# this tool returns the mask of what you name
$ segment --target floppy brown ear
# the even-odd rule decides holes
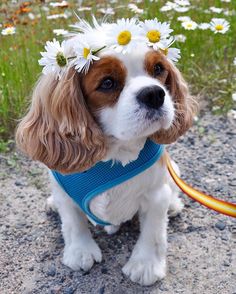
[[[22,151],[29,155],[32,159],[37,160],[42,162],[50,168],[65,173],[80,171],[86,170],[104,157],[106,153],[106,144],[104,135],[87,108],[80,86],[79,75],[75,70],[70,69],[66,75],[59,81],[55,80],[54,77],[49,75],[41,77],[37,84],[33,94],[33,98],[31,107],[29,111],[19,124],[16,134],[16,138],[17,144]]]
[[[170,93],[173,100],[175,111],[175,117],[173,122],[170,128],[166,130],[161,130],[152,135],[151,139],[160,144],[169,144],[175,141],[189,129],[192,125],[193,117],[197,107],[197,103],[189,93],[188,87],[186,83],[178,69],[171,63],[169,63],[168,74],[165,84]]]

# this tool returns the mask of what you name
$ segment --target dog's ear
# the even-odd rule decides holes
[[[22,151],[29,155],[32,159],[37,160],[42,162],[50,168],[65,173],[80,171],[86,170],[104,157],[106,153],[106,144],[104,135],[87,108],[80,85],[80,80],[79,75],[74,69],[70,69],[59,81],[54,79],[54,77],[49,75],[41,77],[37,84],[33,94],[33,98],[31,107],[29,111],[19,124],[16,134],[16,138],[17,144]]]
[[[175,141],[182,135],[191,127],[193,119],[194,114],[197,108],[197,103],[189,93],[188,87],[186,83],[178,69],[173,64],[169,62],[168,75],[166,79],[165,84],[170,93],[173,100],[174,107],[175,111],[175,115],[174,120],[170,128],[166,130],[162,129],[151,136],[151,139],[160,144],[169,144]]]

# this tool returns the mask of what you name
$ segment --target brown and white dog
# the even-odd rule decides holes
[[[41,76],[34,91],[31,108],[19,125],[16,135],[18,146],[33,159],[41,161],[49,168],[65,173],[84,171],[100,161],[113,160],[119,161],[124,165],[136,159],[148,138],[160,144],[168,144],[176,141],[191,126],[195,102],[189,94],[187,85],[176,66],[162,53],[144,45],[142,49],[127,55],[108,50],[100,55],[100,60],[94,62],[86,75],[80,74],[71,67],[61,80],[55,80],[53,75]],[[140,219],[140,235],[129,260],[122,270],[133,281],[145,285],[150,285],[165,276],[166,266],[168,209],[174,213],[180,212],[183,206],[178,196],[178,192],[167,171],[165,161],[161,159],[151,167],[137,176],[103,193],[91,201],[90,209],[94,215],[112,224],[104,229],[109,233],[117,232],[120,224],[131,219],[138,211]],[[59,211],[62,223],[62,231],[65,242],[63,263],[74,270],[82,269],[88,271],[95,262],[100,262],[102,258],[101,250],[93,239],[88,228],[87,219],[80,209],[52,178],[52,194],[47,201]]]

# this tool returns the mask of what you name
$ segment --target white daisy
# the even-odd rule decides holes
[[[232,109],[228,111],[227,116],[232,119],[236,119],[236,111]]]
[[[169,11],[173,9],[171,6],[165,5],[161,7],[160,10],[161,12],[165,12]]]
[[[186,12],[190,10],[190,8],[186,6],[184,7],[178,6],[173,9],[177,12],[183,13]]]
[[[90,66],[93,62],[95,59],[95,61],[100,59],[99,57],[94,54],[96,54],[95,52],[100,50],[98,49],[92,48],[91,44],[89,44],[88,39],[87,41],[83,35],[76,37],[76,43],[74,43],[74,49],[73,47],[76,57],[76,58],[73,62],[73,64],[78,72],[81,72],[86,74],[88,71]]]
[[[79,12],[90,11],[93,9],[90,7],[81,7],[77,9]]]
[[[215,33],[219,33],[223,34],[229,30],[230,25],[228,21],[222,18],[213,18],[210,23],[210,29]]]
[[[209,10],[215,13],[221,13],[223,10],[223,8],[213,7],[208,8],[211,9]]]
[[[174,48],[167,48],[164,50],[161,51],[166,55],[167,59],[171,60],[172,62],[177,63],[181,56],[180,55],[180,49]]]
[[[67,35],[69,32],[67,30],[61,29],[54,29],[53,32],[55,34],[58,36],[61,35]]]
[[[145,22],[141,23],[141,26],[145,35],[147,45],[153,47],[154,50],[158,50],[160,43],[168,38],[173,30],[171,29],[170,28],[170,24],[169,24],[165,22],[164,23],[158,22],[156,18],[153,20],[145,20]]]
[[[138,6],[132,3],[130,3],[129,5],[128,3],[128,8],[133,12],[139,14],[141,14],[145,11],[142,9],[138,8]]]
[[[64,8],[69,6],[68,2],[67,1],[63,1],[61,2],[51,2],[49,5],[53,7],[59,7]]]
[[[1,34],[4,35],[11,35],[15,34],[16,30],[17,29],[13,26],[9,26],[11,27],[8,27],[2,30]]]
[[[179,5],[182,6],[189,6],[190,4],[191,3],[187,0],[175,0],[174,2]]]
[[[28,16],[30,20],[34,20],[35,19],[35,15],[34,14],[30,12],[28,15]]]
[[[184,42],[186,41],[187,37],[186,36],[182,34],[177,34],[179,35],[175,35],[174,37],[177,42],[185,43]]]
[[[200,23],[198,26],[198,28],[202,30],[206,30],[210,28],[210,24],[208,23]]]
[[[181,56],[180,55],[180,49],[174,48],[168,48],[173,44],[174,40],[175,39],[171,38],[168,40],[163,41],[161,45],[160,44],[160,49],[163,54],[167,57],[167,59],[171,60],[173,62],[178,62]]]
[[[140,35],[141,30],[139,26],[137,24],[137,20],[133,18],[129,19],[125,19],[123,18],[117,20],[117,23],[113,23],[106,27],[106,40],[109,45],[117,52],[125,54],[126,53],[130,53],[132,49],[135,49],[138,44],[139,43],[141,38]]]
[[[114,15],[115,13],[114,9],[111,7],[107,7],[109,8],[99,8],[101,9],[97,10],[103,14],[108,15]]]
[[[168,1],[165,5],[160,8],[160,11],[163,12],[172,10],[176,8],[177,6],[178,8],[178,4],[177,4],[173,2]]]
[[[232,99],[235,103],[236,101],[236,93],[233,93],[232,95]]]
[[[236,67],[236,58],[235,56],[233,63]]]
[[[188,16],[181,16],[176,19],[179,21],[184,22],[191,21],[191,18]]]
[[[43,74],[48,75],[46,74],[53,73],[54,73],[56,77],[60,79],[63,74],[66,70],[69,63],[69,59],[68,58],[70,54],[70,52],[69,48],[66,43],[66,41],[63,41],[61,46],[59,42],[54,39],[51,41],[46,42],[46,47],[45,45],[46,52],[41,52],[42,57],[39,61],[39,65],[44,66],[43,70]]]
[[[106,44],[106,29],[105,29],[108,25],[107,23],[103,23],[102,25],[99,24],[94,16],[92,16],[92,25],[90,24],[86,21],[77,16],[79,21],[75,24],[69,26],[75,29],[75,32],[70,33],[70,36],[78,36],[78,30],[81,34],[82,32],[85,36],[86,34],[86,40],[90,43],[90,47],[99,49],[100,48],[105,46]]]
[[[47,18],[49,20],[62,18],[67,19],[68,17],[68,15],[64,13],[60,14],[56,14],[48,15]]]
[[[198,26],[197,23],[191,20],[190,21],[186,21],[182,22],[181,26],[182,25],[186,30],[195,30],[197,27]]]

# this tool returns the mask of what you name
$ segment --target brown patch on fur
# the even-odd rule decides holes
[[[155,76],[154,71],[154,67],[156,64],[160,64],[162,65],[164,70],[162,74],[156,77],[162,84],[165,84],[166,79],[168,75],[168,71],[169,65],[167,60],[163,54],[162,54],[158,51],[150,51],[145,55],[144,67],[148,74],[153,77]]]
[[[112,106],[116,103],[123,88],[125,84],[126,74],[126,69],[121,61],[114,57],[104,57],[92,65],[89,71],[82,79],[81,83],[83,92],[87,103],[89,108],[94,112],[104,107],[108,106]],[[101,83],[104,79],[109,77],[115,81],[116,85],[115,89],[110,91],[99,91],[98,88]]]
[[[174,101],[175,115],[174,121],[171,126],[168,130],[161,130],[152,135],[151,139],[160,144],[169,144],[175,141],[182,135],[191,127],[192,123],[193,116],[197,108],[197,104],[193,98],[189,93],[188,87],[180,72],[179,71],[172,62],[168,61],[164,54],[160,52],[151,51],[146,54],[145,63],[145,68],[148,73],[152,76],[154,76],[154,68],[155,64],[159,63],[163,65],[164,70],[162,74],[157,77],[166,87],[169,91]]]
[[[161,157],[158,162],[162,167],[166,166],[166,150]]]
[[[70,69],[66,75],[59,81],[54,79],[53,75],[42,76],[38,82],[34,91],[32,104],[29,111],[19,124],[16,135],[16,140],[20,149],[29,155],[32,159],[41,161],[51,169],[54,169],[64,173],[67,173],[86,170],[104,157],[106,153],[106,141],[100,128],[95,121],[87,107],[80,86],[80,76],[74,69]]]

